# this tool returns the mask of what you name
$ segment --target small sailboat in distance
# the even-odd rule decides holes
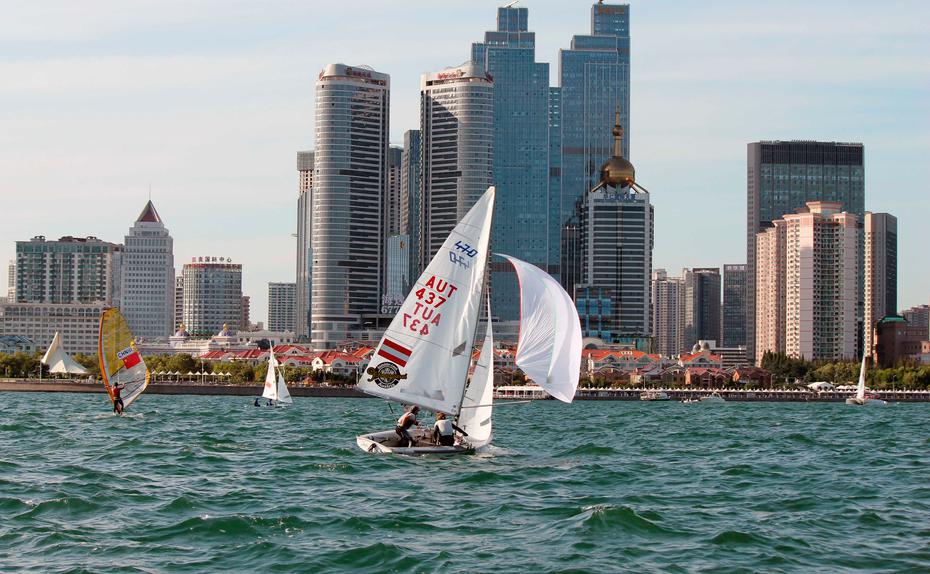
[[[862,360],[856,394],[856,396],[848,398],[845,401],[847,405],[864,406],[883,406],[887,404],[884,400],[866,395],[866,364],[867,356],[864,352]]]
[[[150,374],[143,358],[136,347],[134,338],[128,324],[117,308],[108,308],[101,314],[98,337],[98,358],[103,382],[116,411],[121,413],[139,398],[149,384]]]
[[[293,403],[292,399],[287,388],[283,374],[279,369],[279,365],[274,355],[273,346],[269,353],[269,358],[262,398],[269,400],[269,406],[283,407]],[[258,399],[255,404],[258,405]]]

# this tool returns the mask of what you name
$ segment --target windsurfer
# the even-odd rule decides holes
[[[468,436],[466,432],[454,424],[451,420],[446,417],[445,413],[439,412],[436,416],[436,420],[433,427],[432,434],[434,442],[443,446],[453,446],[455,442],[455,438],[454,434],[456,430],[464,436]]]
[[[118,414],[122,413],[124,408],[124,404],[121,396],[121,392],[125,385],[118,383],[112,387],[113,393],[113,398],[114,412]]]
[[[401,447],[415,446],[415,441],[409,433],[408,429],[415,425],[419,428],[420,424],[416,417],[420,410],[418,406],[414,405],[407,410],[398,420],[395,430],[401,441]]]

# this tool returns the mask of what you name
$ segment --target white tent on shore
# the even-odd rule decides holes
[[[84,375],[89,372],[82,366],[78,363],[65,351],[61,341],[60,333],[56,332],[51,343],[41,361],[45,365],[49,367],[49,373],[54,374],[63,374]]]

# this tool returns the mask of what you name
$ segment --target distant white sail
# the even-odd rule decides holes
[[[426,409],[454,415],[458,414],[471,359],[487,263],[495,194],[494,188],[490,187],[453,230],[417,281],[387,329],[357,387],[367,393],[401,403],[418,405]]]
[[[520,330],[515,364],[533,381],[554,397],[565,402],[572,402],[579,381],[582,347],[582,340],[579,317],[573,301],[557,281],[544,271],[533,265],[508,255],[502,255],[512,263],[516,270],[520,286],[521,306]]]
[[[280,404],[292,404],[293,402],[286,385],[283,374],[279,371],[278,373],[276,389],[278,397],[276,401]]]
[[[275,401],[279,399],[276,377],[276,371],[277,363],[272,349],[269,354],[269,358],[267,370],[262,397],[268,399]]]
[[[65,350],[61,342],[60,332],[56,332],[46,352],[40,362],[49,367],[49,373],[54,374],[74,374],[83,375],[89,372],[72,358]]]
[[[461,412],[459,416],[459,425],[468,435],[466,439],[469,443],[477,447],[490,441],[492,437],[492,427],[494,364],[494,347],[491,317],[490,300],[488,300],[487,314],[487,325],[485,337],[471,380],[466,389]]]
[[[860,400],[865,400],[866,369],[866,356],[864,352],[863,356],[860,371],[857,389],[856,398]]]

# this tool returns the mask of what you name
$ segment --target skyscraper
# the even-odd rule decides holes
[[[864,177],[863,146],[859,143],[847,143],[800,141],[762,141],[748,144],[747,191],[747,320],[746,324],[747,356],[762,356],[754,351],[756,319],[756,255],[755,242],[758,233],[771,226],[773,221],[804,207],[807,201],[840,201],[841,208],[861,218],[864,214]]]
[[[774,222],[775,226],[760,233],[757,239],[758,273],[757,280],[761,288],[776,284],[776,289],[761,289],[756,314],[761,316],[757,337],[756,360],[766,351],[784,352],[790,356],[812,360],[855,359],[857,335],[856,310],[858,287],[858,231],[856,215],[842,211],[840,202],[807,202],[806,210],[789,214]],[[769,328],[766,317],[767,310],[762,304],[776,312],[784,309],[784,348],[772,347],[772,342],[763,340]],[[783,300],[776,283],[783,278],[784,283]],[[765,255],[764,249],[771,249],[772,256]],[[780,319],[776,315],[772,322]]]
[[[657,269],[653,272],[651,285],[652,293],[652,335],[654,339],[655,352],[665,356],[670,356],[678,354],[685,350],[684,335],[685,289],[684,279],[680,277],[669,277],[664,269]]]
[[[153,203],[149,200],[126,236],[122,252],[121,291],[121,311],[134,335],[143,338],[166,338],[173,333],[175,294],[173,240],[157,212]]]
[[[242,266],[222,257],[194,257],[191,263],[185,263],[182,269],[183,285],[183,321],[188,332],[196,336],[211,336],[217,334],[225,325],[234,330],[248,329],[248,325],[242,325],[243,312],[242,287]]]
[[[408,277],[416,279],[421,274],[420,259],[421,217],[421,186],[420,181],[421,135],[419,130],[407,130],[404,134],[404,146],[402,158],[401,189],[402,194],[401,233],[408,235],[408,255],[410,259]]]
[[[251,330],[252,327],[250,313],[251,309],[250,296],[246,295],[242,295],[240,299],[240,310],[241,316],[238,325],[239,330],[245,330],[243,331]]]
[[[30,241],[16,241],[16,280],[15,293],[17,302],[42,303],[102,303],[115,306],[119,304],[121,257],[121,246],[91,237],[82,238],[67,236],[55,241],[46,241],[45,236],[35,236]]]
[[[866,353],[872,354],[874,350],[874,324],[888,315],[896,315],[897,307],[897,219],[888,213],[878,213],[866,212],[864,218],[864,335]]]
[[[296,246],[297,259],[296,263],[294,332],[298,339],[309,339],[309,321],[311,278],[310,270],[311,266],[311,214],[314,160],[314,151],[299,151],[297,155],[298,185],[297,233]]]
[[[723,296],[722,319],[722,347],[732,348],[746,345],[747,264],[724,264],[723,269]]]
[[[535,34],[528,31],[528,9],[519,7],[500,7],[497,12],[497,30],[485,32],[484,41],[472,44],[472,60],[493,76],[493,180],[497,193],[492,239],[494,251],[513,255],[552,273],[558,273],[557,267],[549,262],[549,156],[549,65],[535,62]],[[519,318],[519,294],[515,274],[511,265],[501,261],[491,261],[491,294],[494,313],[506,321]]]
[[[174,300],[174,327],[177,328],[183,323],[183,285],[184,281],[182,273],[181,275],[176,275],[175,279]]]
[[[363,315],[378,313],[382,290],[384,238],[382,210],[384,193],[388,182],[389,97],[390,91],[389,76],[366,67],[354,67],[332,63],[321,70],[316,86],[316,135],[312,209],[311,321],[310,332],[313,346],[318,349],[331,349],[348,337],[350,331],[362,327]]]
[[[438,73],[426,74],[421,77],[421,116],[420,131],[422,140],[421,209],[423,236],[420,266],[424,269],[452,230],[492,183],[492,153],[494,117],[493,83],[481,65],[471,63],[455,68],[448,68]]]
[[[755,322],[753,347],[756,356],[746,355],[758,365],[766,352],[785,353],[785,292],[786,270],[785,264],[786,250],[786,222],[779,219],[772,222],[772,226],[760,232],[755,240],[756,254],[754,259],[756,263],[755,298]]]
[[[271,331],[289,331],[293,332],[295,315],[294,309],[295,305],[296,294],[295,283],[287,283],[273,282],[268,284],[268,320],[267,329]]]
[[[391,146],[388,149],[388,174],[384,200],[384,232],[385,236],[397,235],[401,233],[401,224],[403,208],[402,177],[402,165],[403,147]]]
[[[720,342],[720,324],[721,280],[719,268],[695,268],[683,270],[685,293],[684,328],[684,342],[686,347],[691,346],[701,340]]]
[[[6,296],[9,301],[15,301],[15,293],[16,281],[15,276],[16,270],[16,266],[14,260],[9,260],[7,271],[8,275],[7,292]]]

